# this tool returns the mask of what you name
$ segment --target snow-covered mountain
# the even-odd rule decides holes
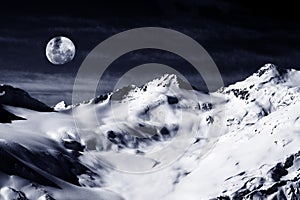
[[[62,102],[54,107],[55,112],[39,112],[50,110],[35,100],[30,99],[27,93],[18,93],[22,98],[9,95],[1,102],[1,96],[9,94],[0,88],[0,102],[3,110],[23,120],[14,121],[10,124],[0,124],[0,199],[130,199],[165,199],[243,199],[300,199],[300,134],[300,72],[295,70],[281,70],[273,64],[266,64],[254,74],[246,79],[210,94],[205,94],[196,90],[175,75],[165,75],[146,84],[141,87],[129,86],[80,104],[67,106]]]

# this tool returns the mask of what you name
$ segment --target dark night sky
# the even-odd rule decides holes
[[[194,0],[136,1],[123,1],[111,0],[94,2],[82,1],[78,2],[72,1],[40,1],[36,2],[24,1],[20,2],[12,1],[0,4],[0,74],[2,71],[0,82],[14,84],[20,86],[34,93],[37,87],[29,86],[28,79],[35,84],[42,84],[39,74],[46,75],[52,80],[56,77],[63,77],[71,85],[78,68],[87,54],[98,44],[110,36],[128,29],[147,26],[152,26],[170,28],[184,33],[196,40],[207,50],[216,63],[224,78],[225,85],[246,77],[258,69],[261,65],[271,62],[285,68],[295,68],[300,69],[300,21],[296,4],[288,1],[258,3],[254,1],[237,1],[215,0],[198,1]],[[164,63],[188,74],[193,74],[192,68],[184,60],[173,54],[156,50],[143,50],[130,53],[123,56],[113,63],[108,73],[118,76],[134,66],[149,62]],[[68,64],[58,67],[54,66],[47,61],[44,53],[47,42],[53,37],[59,35],[65,35],[74,41],[77,51],[75,59]],[[194,80],[193,84],[199,85],[200,83]],[[70,94],[69,87],[66,91]],[[50,89],[55,91],[54,86]],[[63,80],[59,83],[65,84]],[[18,85],[18,81],[23,83]]]
[[[293,1],[260,1],[246,0],[242,1],[234,0],[206,0],[202,1],[196,0],[191,0],[187,1],[181,0],[166,0],[162,1],[156,0],[149,1],[133,0],[87,1],[67,1],[69,0],[61,1],[12,1],[6,1],[1,3],[1,13],[5,15],[15,14],[20,16],[29,15],[59,15],[96,18],[109,17],[139,17],[143,16],[150,17],[171,17],[178,16],[187,18],[193,16],[199,17],[208,16],[214,18],[230,18],[235,15],[255,17],[254,16],[283,19],[295,20],[295,18],[299,18],[297,3]]]

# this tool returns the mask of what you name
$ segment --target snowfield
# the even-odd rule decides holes
[[[51,199],[64,200],[73,199],[98,200],[105,199],[148,200],[159,199],[168,200],[244,199],[300,199],[300,72],[295,70],[283,70],[271,64],[266,64],[253,75],[242,81],[208,94],[195,90],[175,75],[165,75],[139,87],[132,85],[79,104],[66,106],[62,101],[52,109],[31,97],[25,91],[4,85],[0,86],[0,178],[0,199],[30,199],[47,200]]]

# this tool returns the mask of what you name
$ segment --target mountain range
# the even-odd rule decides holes
[[[246,79],[208,94],[197,90],[175,75],[167,74],[139,87],[131,85],[76,105],[66,105],[62,101],[52,108],[32,97],[26,91],[7,85],[0,85],[0,199],[18,199],[22,200],[33,199],[43,200],[56,199],[105,199],[109,200],[120,199],[140,200],[155,199],[172,200],[185,198],[190,200],[209,199],[300,199],[300,83],[300,72],[292,69],[282,69],[272,64],[267,64]]]

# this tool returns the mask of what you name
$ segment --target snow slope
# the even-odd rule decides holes
[[[253,75],[242,81],[219,90],[211,94],[205,94],[195,90],[175,75],[165,75],[148,83],[141,87],[129,86],[80,104],[67,106],[62,102],[53,108],[57,112],[37,112],[27,107],[22,108],[11,105],[3,105],[5,110],[27,120],[15,121],[11,124],[0,124],[0,157],[7,162],[0,167],[0,199],[23,199],[145,199],[215,199],[295,199],[300,198],[299,183],[299,169],[300,119],[299,88],[300,72],[293,70],[282,70],[271,64],[266,64]]]

